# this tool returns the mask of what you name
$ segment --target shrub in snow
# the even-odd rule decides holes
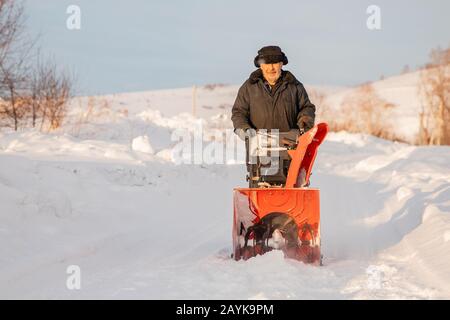
[[[152,154],[155,152],[154,151],[150,143],[148,136],[144,135],[145,136],[139,136],[133,139],[132,144],[132,150],[134,151],[138,151],[144,153]]]

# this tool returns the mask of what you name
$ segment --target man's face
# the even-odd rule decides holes
[[[283,62],[277,62],[279,63],[267,64],[261,63],[260,66],[261,69],[264,77],[269,83],[269,84],[274,85],[281,75],[281,71],[283,64]]]

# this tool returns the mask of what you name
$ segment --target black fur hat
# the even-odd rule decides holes
[[[260,63],[269,63],[267,64],[274,63],[283,62],[283,65],[285,65],[289,62],[286,56],[282,51],[280,47],[276,46],[265,46],[258,51],[258,55],[255,57],[254,62],[255,65],[258,69],[260,67]]]

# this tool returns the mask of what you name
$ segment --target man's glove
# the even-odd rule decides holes
[[[245,138],[248,137],[250,138],[256,135],[256,130],[254,129],[248,128],[246,129],[236,128],[234,131],[242,141],[245,141]]]
[[[302,134],[308,131],[314,127],[314,120],[312,117],[308,116],[303,116],[298,120],[298,124],[300,131],[301,135]]]

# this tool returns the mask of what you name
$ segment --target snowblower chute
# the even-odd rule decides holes
[[[247,259],[276,249],[283,250],[285,257],[297,259],[306,263],[321,264],[320,241],[320,217],[319,190],[308,187],[312,168],[317,152],[318,147],[324,139],[328,131],[328,127],[326,123],[321,123],[302,135],[297,129],[283,134],[270,130],[258,130],[255,135],[246,139],[247,165],[249,188],[234,188],[233,248],[234,247],[234,260]]]

